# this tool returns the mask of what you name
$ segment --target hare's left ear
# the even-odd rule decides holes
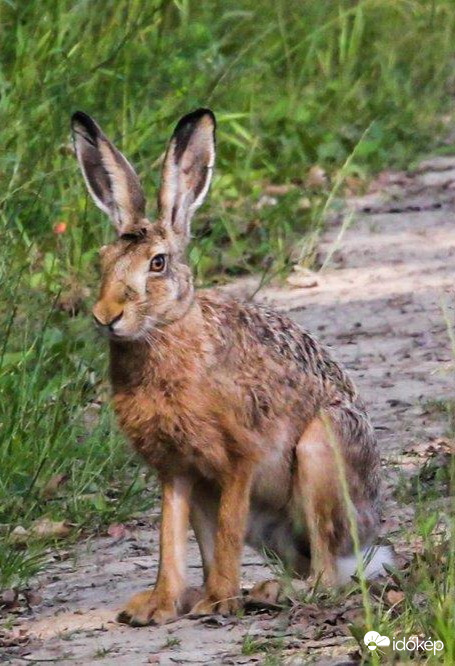
[[[124,156],[109,140],[95,121],[85,113],[79,111],[73,114],[71,122],[73,137],[77,158],[88,189],[96,205],[108,215],[120,235],[132,229],[142,221],[145,216],[145,197],[138,177],[134,169]]]
[[[181,118],[175,129],[165,156],[162,174],[162,181],[158,199],[159,214],[162,223],[172,229],[182,245],[186,244],[190,237],[190,224],[193,214],[202,203],[207,193],[211,181],[215,158],[215,135],[216,123],[214,114],[208,109],[201,108]]]

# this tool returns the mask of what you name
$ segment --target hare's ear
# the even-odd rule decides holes
[[[78,161],[85,181],[89,191],[96,205],[107,214],[120,234],[140,223],[145,215],[145,198],[137,175],[133,168],[120,151],[109,141],[95,121],[85,113],[79,111],[73,114],[71,121],[74,144]]]
[[[175,129],[165,156],[162,174],[162,181],[158,199],[159,212],[162,223],[166,226],[170,226],[184,245],[190,238],[190,222],[194,213],[202,203],[210,186],[215,159],[215,135],[216,123],[214,114],[208,109],[201,108],[181,118]]]

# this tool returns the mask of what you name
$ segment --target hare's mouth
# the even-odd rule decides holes
[[[97,324],[95,329],[105,338],[116,340],[126,339],[128,336],[123,332],[116,330],[111,330],[105,326],[101,326]]]
[[[146,336],[146,332],[145,332],[140,328],[129,330],[114,330],[109,332],[108,335],[110,339],[119,341],[136,340],[141,339]]]
[[[151,336],[152,332],[152,328],[139,328],[132,331],[114,331],[107,333],[110,340],[118,342],[137,341],[147,340]]]
[[[117,340],[128,339],[130,336],[120,333],[116,332],[110,332],[109,331],[108,336],[110,339]]]
[[[156,319],[148,315],[145,320],[124,322],[119,322],[110,327],[97,325],[97,329],[110,340],[119,342],[124,341],[130,341],[147,340],[151,335],[156,326]]]

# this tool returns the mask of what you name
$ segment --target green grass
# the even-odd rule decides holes
[[[312,588],[301,590],[286,571],[275,563],[273,575],[280,579],[296,620],[288,626],[284,617],[280,624],[271,625],[267,637],[246,633],[242,645],[242,655],[266,654],[278,664],[291,657],[306,659],[323,655],[307,647],[308,635],[304,633],[310,625],[315,631],[311,643],[333,637],[333,615],[340,617],[340,625],[344,626],[343,636],[351,634],[353,641],[346,645],[346,652],[357,652],[361,664],[423,663],[451,666],[455,661],[455,534],[453,527],[455,520],[455,458],[446,456],[433,468],[441,472],[444,478],[443,485],[429,484],[427,476],[428,465],[422,470],[418,468],[414,477],[399,492],[400,503],[413,503],[415,510],[413,522],[403,520],[399,533],[394,535],[394,542],[406,547],[407,566],[391,567],[389,577],[370,582],[360,577],[340,590],[327,590],[317,584]],[[394,649],[394,642],[417,635],[420,640],[442,641],[445,647],[435,654]],[[369,652],[363,641],[364,635],[371,629],[392,639],[390,647],[382,648],[381,654]],[[357,609],[356,618],[351,620],[344,618],[344,613]],[[402,596],[396,601],[388,597],[390,590]],[[301,610],[302,622],[298,621]],[[302,626],[304,635],[300,636]]]
[[[385,603],[380,593],[375,595],[372,605],[373,616],[371,626],[382,634],[399,639],[415,635],[444,642],[444,650],[435,656],[428,656],[428,663],[449,665],[455,662],[455,553],[453,536],[454,514],[454,506],[448,502],[445,510],[441,511],[441,495],[437,504],[422,493],[416,503],[416,515],[412,528],[407,527],[400,536],[401,541],[409,540],[410,550],[417,548],[419,552],[406,571],[396,571],[393,576],[397,589],[404,593],[404,600],[395,608],[390,609],[390,604]],[[401,651],[393,651],[390,647],[387,651],[389,658],[393,655],[405,662],[416,659],[412,655]],[[453,497],[455,489],[455,465],[452,459],[451,470],[451,486],[447,489],[449,497]],[[442,522],[446,527],[446,536],[442,539],[437,538],[438,528]],[[355,636],[359,636],[359,626],[353,632]]]
[[[178,116],[200,105],[210,105],[218,115],[218,167],[210,200],[197,219],[191,257],[200,284],[255,271],[283,272],[297,255],[310,263],[330,190],[342,192],[344,175],[364,181],[382,167],[403,167],[437,144],[455,89],[455,6],[451,0],[273,1],[219,2],[108,0],[102,3],[85,0],[0,1],[0,286],[0,587],[24,582],[39,567],[40,543],[18,551],[8,536],[18,524],[26,528],[41,515],[71,522],[74,535],[126,518],[152,501],[141,465],[128,451],[106,404],[106,360],[104,347],[94,335],[87,312],[96,290],[96,249],[113,236],[108,225],[88,199],[69,144],[69,116],[77,108],[92,113],[137,166],[149,195],[151,216],[159,176],[157,162]],[[293,185],[273,206],[256,206],[267,183]],[[304,186],[309,167],[319,164],[328,174],[327,185],[311,189]],[[43,488],[60,473],[68,479],[53,497],[46,497]],[[52,230],[61,221],[68,226],[60,236]]]

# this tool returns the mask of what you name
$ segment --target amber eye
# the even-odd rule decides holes
[[[163,254],[157,254],[151,259],[149,270],[152,272],[161,272],[164,270],[166,263],[166,256]]]

